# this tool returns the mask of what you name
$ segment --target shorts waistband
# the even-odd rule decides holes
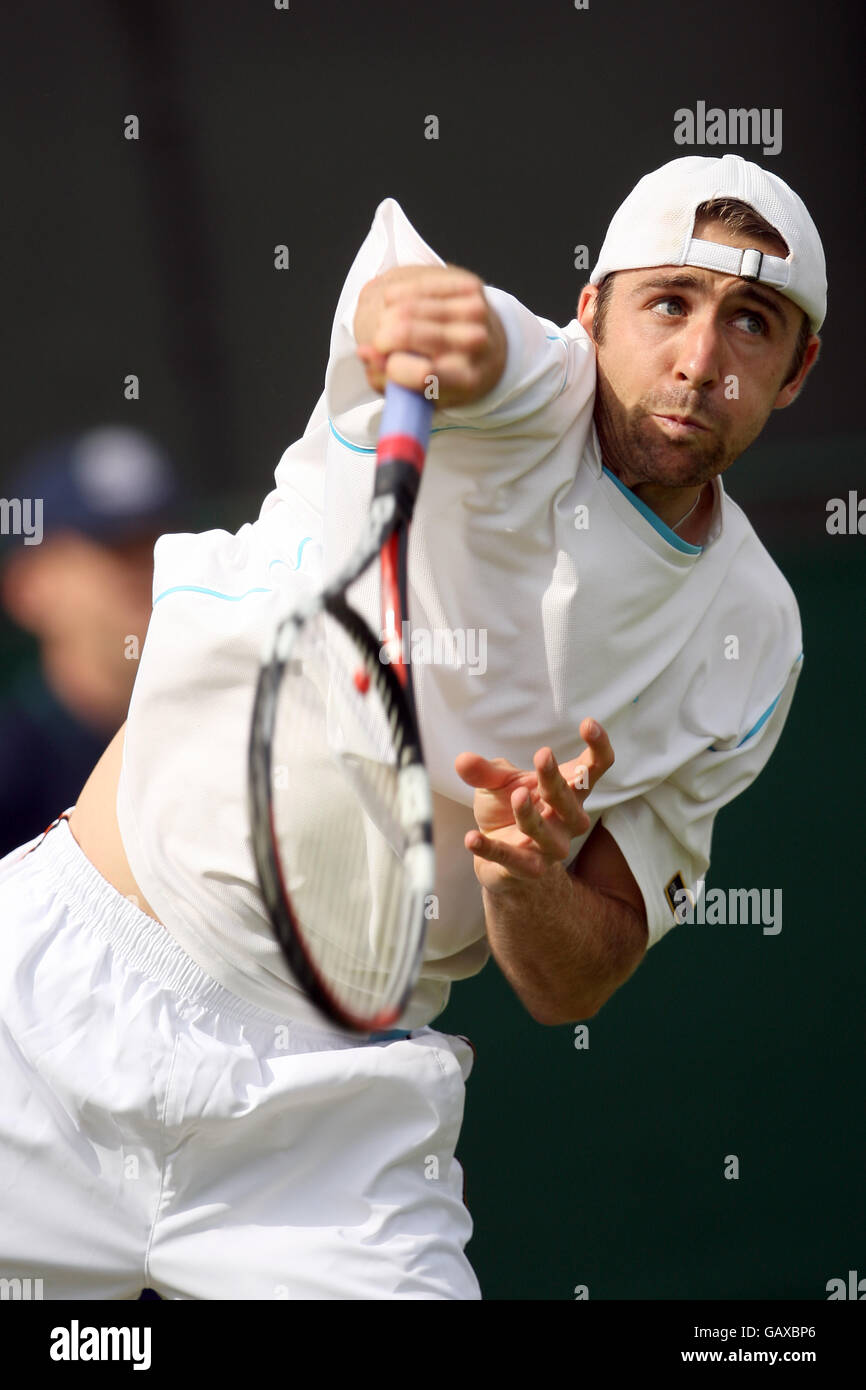
[[[75,921],[104,941],[130,966],[175,995],[179,1001],[230,1016],[238,1021],[270,1027],[280,1024],[290,1027],[293,1039],[302,1045],[305,1039],[322,1047],[359,1046],[378,1039],[296,1019],[289,1013],[283,1016],[237,996],[214,979],[191,958],[168,930],[103,878],[75,840],[67,819],[69,811],[51,825],[23,857],[30,872],[41,876],[52,891],[62,900]]]

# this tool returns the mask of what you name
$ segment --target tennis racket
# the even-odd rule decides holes
[[[293,975],[315,1005],[339,1026],[365,1033],[388,1028],[402,1013],[420,969],[426,924],[425,901],[434,888],[432,799],[421,747],[409,665],[402,648],[403,621],[407,617],[407,557],[409,530],[430,435],[433,401],[388,382],[377,449],[374,493],[362,537],[350,560],[330,584],[280,621],[265,651],[255,694],[249,749],[249,798],[253,847],[260,885],[274,931]],[[379,558],[383,631],[377,636],[347,600],[347,588]]]

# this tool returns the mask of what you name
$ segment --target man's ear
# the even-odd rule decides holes
[[[808,340],[802,366],[796,376],[789,381],[780,391],[773,408],[778,409],[786,408],[795,400],[800,393],[810,372],[818,360],[822,341],[818,335],[814,334]]]
[[[577,306],[576,317],[581,324],[591,337],[593,336],[593,325],[595,304],[598,293],[598,286],[591,284],[587,284],[582,287]]]

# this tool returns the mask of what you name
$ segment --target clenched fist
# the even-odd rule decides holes
[[[507,341],[501,321],[485,295],[483,281],[472,272],[450,265],[444,267],[401,266],[392,269],[363,286],[354,322],[354,333],[369,383],[376,391],[384,392],[386,379],[428,395],[441,408],[472,403],[487,394],[498,383],[506,363]]]

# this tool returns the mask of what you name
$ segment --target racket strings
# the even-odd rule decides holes
[[[272,749],[272,824],[284,890],[291,903],[311,966],[344,1010],[364,1016],[399,1002],[413,954],[410,925],[412,897],[405,866],[408,836],[401,817],[399,716],[369,659],[340,624],[322,612],[306,623],[293,643],[278,694]]]

